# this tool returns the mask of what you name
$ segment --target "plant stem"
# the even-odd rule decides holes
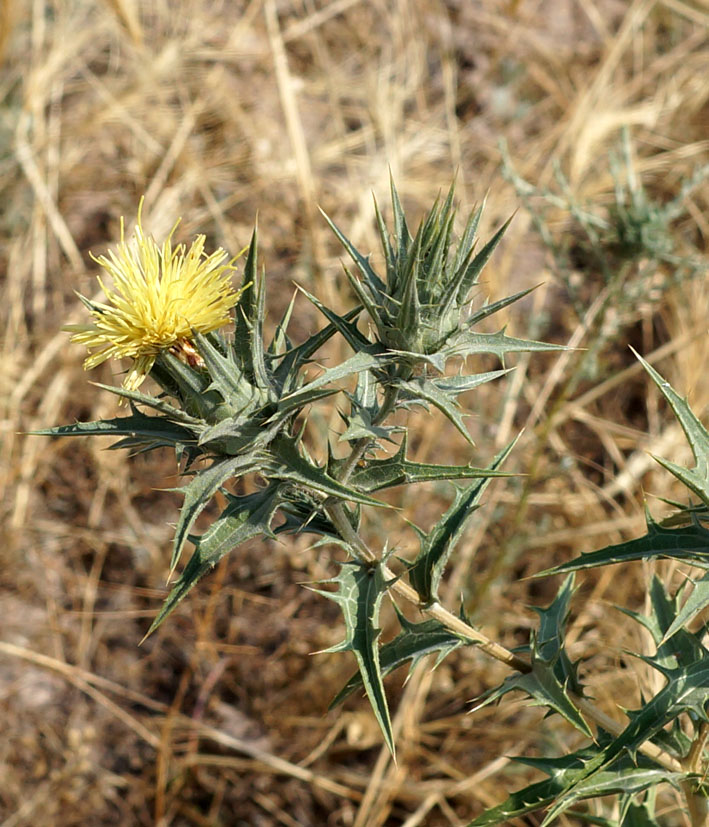
[[[709,735],[709,722],[701,722],[696,738],[693,741],[685,762],[687,769],[692,772],[701,773],[703,768],[702,765],[704,749]]]
[[[325,501],[325,510],[336,529],[358,559],[370,565],[380,565],[383,578],[391,583],[390,589],[425,614],[435,619],[448,630],[478,646],[483,652],[514,670],[526,674],[532,672],[532,664],[494,641],[436,602],[425,606],[415,589],[391,571],[376,553],[372,551],[353,528],[341,502]],[[569,693],[570,697],[583,715],[608,732],[617,736],[626,728],[598,709],[585,698]],[[338,473],[338,481],[345,484],[360,460],[376,440],[364,438],[355,442],[350,454]],[[637,749],[671,772],[679,772],[684,769],[681,763],[651,742],[646,742]],[[380,425],[395,408],[399,392],[395,387],[388,386],[380,409],[372,424]],[[686,792],[689,810],[699,803],[689,801],[700,797]],[[704,825],[705,821],[692,821],[692,827]]]
[[[422,606],[417,592],[407,583],[396,576],[385,564],[381,564],[381,570],[385,579],[392,582],[391,589],[410,603],[414,604],[426,614],[436,619],[452,632],[468,640],[472,641],[494,658],[517,670],[525,673],[532,670],[529,663],[476,630],[464,621],[435,602],[429,606]],[[372,565],[380,563],[379,558],[362,540],[352,527],[340,503],[327,506],[328,515],[342,537],[356,552],[356,556],[364,562]]]
[[[681,782],[681,787],[687,803],[687,809],[690,821],[691,827],[704,827],[708,824],[707,799],[702,795],[697,792],[697,782],[690,779]]]
[[[391,590],[416,607],[424,614],[435,619],[450,631],[474,643],[487,654],[512,669],[526,674],[533,670],[530,663],[488,637],[437,603],[423,605],[416,590],[392,572],[356,533],[346,515],[342,503],[334,503],[326,506],[327,513],[343,539],[351,548],[357,558],[368,564],[379,564],[384,578],[391,583]],[[626,727],[611,718],[584,698],[568,693],[582,714],[613,735],[619,735]],[[640,751],[670,771],[678,772],[683,770],[681,763],[649,741],[638,747]],[[703,822],[692,822],[692,827],[696,827]]]
[[[707,824],[707,799],[698,790],[698,785],[696,781],[689,779],[680,784],[686,801],[688,813],[692,827],[702,827]],[[687,771],[699,774],[703,774],[703,755],[709,733],[709,726],[708,722],[701,722],[697,734],[683,763]]]

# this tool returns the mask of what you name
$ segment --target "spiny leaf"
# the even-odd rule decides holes
[[[455,214],[455,210],[453,202],[455,190],[455,182],[453,182],[440,211],[431,222],[430,234],[424,238],[424,266],[428,277],[420,283],[420,297],[422,302],[429,303],[435,301],[443,307],[445,303],[442,299],[442,291],[453,275],[449,270],[448,259],[451,244]]]
[[[449,394],[453,397],[459,394],[476,388],[483,384],[501,377],[511,372],[512,368],[467,375],[448,376],[430,380],[435,387],[442,392]]]
[[[683,629],[702,611],[709,605],[709,572],[699,580],[695,582],[692,592],[679,612],[674,619],[665,633],[663,639],[666,641],[673,637],[679,630]]]
[[[414,336],[419,327],[421,320],[421,313],[418,284],[420,279],[418,270],[420,258],[420,236],[417,236],[417,242],[411,250],[411,261],[397,289],[401,292],[401,300],[398,312],[395,318],[395,327],[407,338]]]
[[[379,232],[381,245],[385,255],[387,273],[395,272],[396,266],[396,255],[395,250],[391,242],[387,228],[377,202],[376,197],[373,200],[376,220]],[[393,287],[389,285],[390,291]]]
[[[280,506],[280,513],[284,518],[284,522],[273,528],[276,535],[283,533],[310,533],[323,536],[330,543],[335,543],[348,548],[331,521],[323,511],[322,503],[296,487],[289,486],[286,490],[283,501]],[[360,507],[351,510],[344,506],[345,514],[356,532],[359,528]]]
[[[378,640],[381,631],[377,624],[381,602],[388,587],[379,564],[371,566],[353,560],[342,564],[338,576],[326,582],[336,584],[339,589],[335,592],[317,590],[322,595],[336,602],[340,607],[345,621],[346,637],[341,643],[329,648],[326,652],[352,651],[356,658],[360,674],[369,700],[391,754],[396,755],[389,711],[383,685]]]
[[[409,579],[422,601],[427,604],[438,599],[438,588],[451,552],[463,533],[471,515],[479,506],[480,500],[492,477],[500,475],[499,468],[509,454],[516,440],[495,457],[489,468],[485,470],[483,478],[464,489],[456,489],[454,502],[428,534],[417,530],[421,539],[421,548],[417,557],[408,570]],[[405,449],[405,441],[401,444]],[[449,468],[449,473],[455,469]]]
[[[322,387],[314,388],[308,385],[280,399],[277,404],[277,410],[272,416],[269,421],[282,423],[308,405],[314,402],[337,393],[339,389],[336,387]]]
[[[265,448],[282,429],[281,420],[265,422],[254,415],[248,416],[227,417],[216,424],[205,429],[200,436],[199,446],[219,453],[234,456],[247,451],[252,452],[258,448]]]
[[[410,621],[395,607],[402,630],[395,638],[382,646],[379,651],[379,660],[383,677],[406,663],[411,662],[411,670],[426,655],[437,652],[444,656],[463,645],[472,645],[472,641],[468,641],[452,633],[433,618],[416,624]],[[332,701],[329,708],[334,708],[364,685],[360,672],[351,677]]]
[[[709,433],[690,408],[686,400],[677,394],[667,381],[648,363],[635,352],[636,356],[667,400],[684,431],[693,453],[697,467],[693,469],[687,469],[674,463],[656,457],[655,459],[696,494],[709,507]]]
[[[163,417],[148,416],[135,409],[130,416],[90,422],[82,422],[28,432],[33,435],[58,436],[129,436],[136,444],[158,442],[162,444],[183,444],[196,443],[196,437],[192,431]]]
[[[564,650],[564,633],[573,582],[570,576],[562,585],[556,598],[548,608],[537,610],[540,617],[540,632],[531,632],[531,650],[532,672],[510,676],[499,687],[487,694],[482,705],[486,705],[515,690],[523,691],[533,699],[533,705],[545,706],[561,715],[570,723],[588,737],[593,737],[589,727],[576,705],[569,696],[569,690],[579,691],[574,667]]]
[[[301,291],[330,322],[357,353],[362,352],[377,354],[382,354],[386,352],[382,346],[371,342],[359,331],[355,324],[345,316],[339,316],[324,305],[318,299],[303,288],[299,287]]]
[[[536,636],[536,650],[532,653],[546,662],[553,664],[554,671],[560,682],[578,694],[581,694],[581,688],[578,682],[575,665],[570,661],[565,648],[564,639],[574,585],[573,575],[569,575],[558,589],[556,597],[546,609],[534,608],[540,619],[538,632]]]
[[[488,694],[478,708],[485,706],[498,700],[509,692],[514,691],[522,691],[532,699],[532,705],[548,707],[562,716],[587,737],[591,737],[591,732],[585,720],[569,696],[567,686],[561,682],[555,672],[553,663],[548,663],[536,658],[533,662],[531,672],[524,674],[519,674],[508,677],[500,686]]]
[[[280,412],[302,407],[317,398],[336,392],[337,388],[327,388],[325,387],[359,372],[382,367],[390,358],[359,352],[335,367],[326,370],[320,375],[297,391],[280,399],[278,405]]]
[[[281,500],[281,487],[277,484],[273,484],[258,493],[237,497],[229,495],[229,504],[205,533],[192,539],[195,544],[195,551],[165,601],[161,610],[146,634],[146,638],[155,631],[204,574],[211,570],[222,557],[247,540],[259,535],[273,536],[270,527],[275,511]]]
[[[627,610],[622,610],[645,627],[650,633],[657,646],[654,656],[641,656],[644,661],[660,671],[667,677],[674,668],[687,666],[707,656],[707,651],[702,644],[703,629],[695,634],[675,623],[680,613],[679,602],[682,586],[671,597],[660,579],[656,574],[652,580],[649,591],[650,601],[650,611],[645,615]]]
[[[277,326],[271,343],[268,349],[269,356],[275,357],[285,354],[287,351],[292,349],[290,339],[288,338],[287,331],[293,312],[298,291],[294,291],[291,300],[285,310],[283,316]]]
[[[210,388],[218,391],[225,403],[235,411],[240,411],[254,401],[257,394],[253,386],[245,377],[235,359],[233,350],[228,351],[225,356],[210,342],[208,337],[200,334],[195,334],[195,342],[211,379]]]
[[[496,469],[496,465],[481,469],[469,465],[453,466],[414,462],[406,459],[407,438],[405,434],[397,453],[382,460],[370,459],[363,466],[356,469],[350,478],[350,483],[361,491],[372,492],[400,485],[429,481],[472,479],[514,476]]]
[[[477,232],[486,202],[486,197],[478,208],[471,212],[467,222],[466,227],[459,242],[452,268],[454,273],[464,272],[475,245]]]
[[[184,501],[182,505],[174,539],[169,572],[171,576],[179,560],[183,546],[189,532],[198,516],[220,487],[229,479],[238,477],[251,471],[258,467],[257,462],[249,455],[216,460],[210,467],[200,470],[186,486],[174,490],[184,493]]]
[[[458,293],[458,303],[463,304],[472,288],[477,282],[479,276],[510,224],[512,218],[511,216],[485,245],[469,264],[466,269],[465,276],[460,285]]]
[[[512,304],[537,289],[538,285],[531,287],[492,303],[486,304],[470,316],[466,323],[469,328],[502,309]]]
[[[331,496],[341,500],[356,502],[366,505],[386,507],[386,504],[367,496],[351,487],[345,486],[328,476],[323,469],[312,464],[301,455],[293,441],[281,435],[271,443],[270,449],[273,459],[269,463],[268,473],[269,477],[304,485],[312,490],[318,491],[325,496]]]
[[[204,426],[202,421],[171,405],[163,399],[154,397],[134,390],[130,390],[119,386],[111,386],[96,382],[91,382],[94,386],[130,400],[135,403],[144,405],[164,415],[166,419],[183,424],[196,433],[202,430]]]
[[[172,386],[164,385],[166,391],[172,394],[176,393],[177,397],[187,413],[200,419],[209,419],[216,408],[221,404],[222,400],[218,393],[208,390],[209,381],[205,373],[194,368],[184,362],[168,350],[164,350],[158,354],[151,375],[157,378],[166,373]]]
[[[347,425],[345,432],[340,436],[340,441],[360,439],[364,438],[372,440],[373,446],[381,439],[392,441],[392,436],[396,431],[402,429],[392,425],[386,426],[379,424],[381,417],[381,409],[377,394],[378,382],[372,370],[365,370],[358,373],[356,387],[353,393],[344,392],[350,401],[351,412],[348,416],[340,414]]]
[[[504,329],[493,334],[476,333],[466,329],[462,329],[457,333],[453,335],[442,351],[446,359],[456,356],[465,357],[470,355],[486,353],[495,355],[504,362],[505,354],[519,352],[532,352],[563,351],[568,349],[566,346],[513,338],[505,335]]]
[[[647,515],[648,532],[645,536],[599,550],[582,554],[577,558],[552,569],[541,572],[538,576],[568,572],[577,570],[633,560],[650,559],[657,557],[684,560],[701,567],[709,567],[709,531],[698,523],[676,529],[666,528],[654,521]]]
[[[278,364],[273,370],[274,383],[282,394],[297,390],[300,370],[307,363],[317,350],[321,347],[337,332],[337,327],[331,323],[324,328],[311,336],[304,342],[286,352],[280,359]],[[354,308],[340,317],[343,323],[350,323],[361,312],[361,308]]]
[[[668,783],[679,789],[680,782],[693,777],[691,773],[674,772],[654,766],[642,767],[630,767],[619,770],[617,766],[624,766],[625,762],[615,762],[613,766],[581,782],[570,791],[556,798],[539,827],[546,827],[580,800],[615,794],[626,796],[634,795],[648,789],[654,789],[662,783]],[[625,819],[622,824],[627,827]]]
[[[454,396],[441,389],[436,383],[428,379],[421,377],[409,381],[395,380],[395,385],[400,389],[412,397],[414,402],[420,400],[433,405],[441,411],[463,436],[469,444],[474,445],[473,441],[460,415]]]
[[[250,362],[252,373],[251,381],[261,392],[270,393],[274,391],[268,367],[263,338],[263,324],[265,316],[265,275],[263,271],[255,277],[255,317],[249,320]]]
[[[651,635],[656,647],[660,645],[668,629],[676,616],[678,608],[678,596],[670,597],[663,583],[656,574],[652,578],[648,592],[650,607],[649,612],[645,614],[622,608],[621,611],[641,624]]]
[[[408,228],[404,211],[401,204],[393,178],[390,171],[390,188],[394,222],[395,240],[396,246],[399,251],[407,251],[413,240]]]
[[[490,827],[509,824],[512,820],[547,807],[555,802],[583,771],[584,766],[598,751],[598,747],[589,747],[567,756],[534,762],[532,766],[538,766],[550,775],[549,779],[532,784],[512,794],[501,804],[486,811],[471,822],[467,827]],[[619,793],[637,793],[666,782],[676,786],[688,774],[671,772],[644,761],[637,765],[627,756],[623,756],[613,766],[587,782],[580,783],[566,806],[570,806],[578,800]],[[533,763],[526,759],[515,759],[527,763]]]
[[[587,764],[578,780],[567,791],[573,793],[577,785],[607,768],[624,752],[634,756],[639,746],[650,739],[685,712],[690,712],[703,721],[707,721],[705,707],[709,699],[709,658],[705,657],[687,666],[672,670],[665,670],[668,677],[667,685],[630,717],[630,722],[620,735],[615,738],[591,761]]]
[[[362,281],[361,281],[345,266],[344,268],[345,274],[355,294],[368,313],[377,328],[381,329],[384,323],[380,312],[382,303],[388,304],[387,298],[384,293],[373,298],[370,292]]]
[[[362,256],[357,249],[322,209],[320,211],[328,224],[356,264],[366,282],[374,294],[385,292],[385,287],[369,263],[368,257]]]
[[[374,424],[374,418],[368,409],[360,409],[346,418],[347,424],[347,428],[339,438],[339,441],[350,441],[362,439],[370,439],[374,441],[382,440],[393,441],[393,434],[401,429],[396,426],[383,426]]]
[[[256,293],[258,274],[257,264],[258,250],[258,229],[254,227],[246,259],[242,287],[243,291],[235,313],[234,352],[240,360],[242,367],[250,381],[254,383],[254,366],[251,361],[251,337],[253,326],[256,320],[258,304]]]

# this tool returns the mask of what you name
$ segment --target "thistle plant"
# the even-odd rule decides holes
[[[188,249],[171,246],[172,233],[161,246],[143,232],[140,219],[132,242],[122,236],[117,252],[95,259],[114,280],[102,304],[83,299],[94,321],[71,330],[73,340],[94,350],[86,362],[87,369],[116,356],[133,360],[122,387],[102,386],[129,405],[128,415],[34,432],[54,436],[117,436],[114,447],[139,452],[172,446],[186,483],[167,570],[181,570],[147,634],[153,632],[215,563],[253,537],[273,538],[284,533],[313,534],[329,548],[345,550],[345,561],[332,554],[333,577],[312,587],[341,608],[345,638],[327,651],[352,653],[358,670],[333,700],[333,706],[355,691],[364,689],[390,751],[396,750],[383,678],[399,666],[414,665],[431,652],[441,660],[454,650],[474,645],[515,672],[485,699],[490,704],[514,689],[564,719],[587,739],[590,745],[560,759],[524,759],[550,774],[550,781],[528,787],[472,824],[503,823],[534,810],[550,807],[544,824],[584,799],[620,792],[626,813],[636,806],[634,796],[660,783],[685,784],[689,806],[697,808],[702,747],[664,726],[686,715],[704,732],[709,683],[701,640],[684,627],[709,601],[709,589],[703,579],[684,606],[657,587],[654,616],[638,619],[653,631],[659,647],[654,663],[673,688],[651,701],[658,718],[639,710],[625,727],[598,711],[584,695],[575,664],[565,649],[564,631],[574,587],[570,574],[550,606],[542,610],[526,651],[512,653],[473,626],[464,613],[441,606],[440,590],[449,560],[493,477],[508,476],[503,467],[514,441],[484,467],[413,462],[408,458],[406,429],[400,417],[413,407],[436,408],[471,443],[458,396],[505,375],[504,358],[511,353],[561,350],[560,346],[477,330],[480,322],[526,295],[527,290],[486,305],[475,300],[480,274],[504,234],[506,223],[476,252],[475,239],[483,208],[475,210],[456,241],[454,191],[435,203],[413,234],[392,183],[392,227],[376,212],[385,269],[381,274],[334,223],[327,219],[355,267],[344,270],[359,303],[343,315],[302,289],[324,318],[323,328],[295,344],[287,333],[295,300],[288,306],[270,341],[264,342],[267,278],[259,266],[256,230],[246,251],[240,290],[230,287],[234,264],[221,249],[206,256],[202,236]],[[648,538],[581,558],[558,571],[654,555],[679,556],[696,563],[709,549],[702,524],[709,508],[708,433],[649,368],[685,428],[698,460],[695,471],[664,465],[702,499],[703,507],[683,510],[682,528],[665,528],[650,522]],[[391,507],[379,495],[388,489],[434,481],[451,483],[452,501],[428,531],[416,528],[418,550],[373,548],[366,542],[367,509]],[[306,421],[312,407],[338,394],[343,427],[336,442],[314,446]],[[327,370],[316,367],[316,353],[335,335],[345,340],[352,354]],[[400,631],[383,643],[378,618],[384,601],[392,601]],[[193,534],[197,518],[220,491],[227,503],[202,533]],[[502,364],[498,370],[475,372],[473,356],[494,355]],[[397,600],[409,603],[422,614],[416,622],[406,617]],[[147,375],[156,383],[154,396],[138,389]],[[188,543],[193,550],[183,567],[180,560]],[[328,456],[320,465],[312,457]]]

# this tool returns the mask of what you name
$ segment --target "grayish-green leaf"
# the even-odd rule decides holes
[[[146,636],[155,631],[204,574],[211,570],[221,558],[245,541],[259,535],[271,536],[271,522],[281,499],[279,484],[273,484],[262,491],[241,497],[228,496],[229,504],[205,533],[198,537],[190,538],[195,544],[194,552],[164,603],[160,612],[153,622]]]
[[[258,467],[253,457],[248,455],[217,459],[207,468],[201,469],[186,486],[174,490],[184,493],[184,501],[182,505],[174,539],[169,571],[171,576],[178,563],[187,536],[199,514],[225,482],[254,470]]]
[[[31,435],[60,436],[125,436],[130,438],[134,444],[151,443],[157,442],[161,445],[196,443],[196,438],[192,430],[162,417],[148,416],[135,409],[130,416],[90,422],[82,422],[45,429],[31,431]]]
[[[259,395],[252,384],[247,380],[234,356],[234,350],[230,348],[226,353],[222,353],[210,342],[208,337],[200,334],[195,334],[195,342],[199,352],[204,361],[211,380],[210,388],[218,391],[227,405],[235,412],[240,411],[259,402]]]
[[[709,572],[700,579],[694,583],[693,589],[689,597],[670,625],[664,635],[664,640],[668,640],[680,630],[685,628],[693,619],[709,605]]]
[[[490,827],[509,824],[512,820],[548,807],[558,801],[584,771],[584,767],[594,758],[599,748],[591,746],[572,754],[554,759],[536,760],[516,759],[536,766],[549,774],[550,778],[530,785],[510,795],[502,804],[490,809],[472,821],[467,827]],[[676,786],[689,774],[668,771],[645,760],[636,765],[628,756],[624,756],[606,770],[587,780],[582,781],[575,786],[574,793],[564,800],[564,810],[580,800],[615,794],[636,794],[666,782]],[[547,824],[549,820],[545,819],[543,823]]]
[[[150,376],[166,373],[174,387],[164,386],[168,393],[176,393],[179,400],[184,409],[189,415],[201,419],[209,419],[215,410],[222,402],[220,395],[214,391],[208,390],[209,380],[205,372],[197,369],[187,364],[168,350],[163,350],[157,355],[155,364]]]
[[[474,445],[473,441],[463,421],[456,402],[454,396],[444,391],[433,381],[421,377],[408,381],[396,380],[395,384],[402,391],[417,401],[421,400],[438,408],[463,436],[469,444]]]
[[[452,337],[442,351],[448,359],[455,356],[464,357],[477,354],[491,354],[497,356],[504,363],[504,358],[507,353],[560,351],[567,350],[566,346],[513,338],[505,335],[504,329],[493,334],[478,333],[466,329],[462,329]]]
[[[279,412],[288,412],[299,409],[315,400],[331,394],[337,391],[337,387],[327,387],[334,383],[342,380],[360,372],[382,367],[388,361],[387,357],[376,356],[369,353],[359,352],[338,365],[325,371],[313,380],[293,393],[281,398],[278,403]]]
[[[698,523],[674,529],[664,527],[656,522],[648,515],[648,533],[640,538],[609,546],[593,552],[583,553],[577,558],[552,569],[541,572],[538,576],[567,572],[633,560],[650,559],[658,557],[683,560],[702,567],[709,567],[709,531]]]
[[[184,411],[171,405],[163,399],[154,397],[134,390],[130,390],[119,386],[111,386],[100,383],[92,382],[94,386],[110,392],[139,404],[144,405],[164,415],[166,419],[183,424],[197,434],[204,428],[203,422]]]
[[[546,609],[534,608],[539,617],[539,630],[536,636],[536,650],[533,646],[533,656],[553,665],[554,672],[560,683],[578,694],[582,691],[578,680],[575,666],[570,660],[566,651],[564,638],[570,609],[570,603],[574,587],[573,575],[569,575],[558,589],[556,597]]]
[[[477,283],[479,276],[510,224],[512,218],[511,216],[484,246],[468,265],[465,272],[465,276],[460,285],[458,292],[458,298],[460,305],[464,302],[473,286]]]
[[[516,302],[536,289],[539,285],[531,287],[497,301],[483,305],[480,309],[471,314],[466,324],[469,328],[502,309]]]
[[[606,769],[623,753],[635,756],[637,749],[685,712],[689,712],[703,721],[708,721],[705,707],[709,699],[709,657],[705,657],[687,666],[672,670],[664,670],[668,678],[666,686],[630,716],[630,721],[622,733],[616,737],[585,766],[579,777],[566,791],[565,796],[574,796],[577,786]]]
[[[356,264],[366,282],[370,285],[372,289],[378,292],[384,292],[384,285],[371,266],[369,262],[369,258],[361,255],[357,249],[323,210],[319,210],[328,224]]]
[[[565,627],[573,584],[571,576],[562,584],[554,601],[545,609],[537,609],[540,619],[539,633],[531,632],[531,652],[532,672],[510,676],[497,688],[486,695],[483,706],[495,701],[511,691],[522,691],[529,695],[534,705],[545,706],[561,715],[570,723],[588,737],[593,736],[583,716],[569,695],[569,691],[580,692],[574,667],[565,652],[564,645]]]
[[[655,459],[681,481],[709,507],[709,433],[692,411],[688,404],[652,366],[636,353],[637,357],[670,405],[686,435],[694,456],[696,464],[695,469],[687,469],[672,462],[655,457]]]
[[[500,475],[499,468],[507,457],[516,441],[515,440],[496,456],[488,469],[482,474],[483,478],[462,489],[456,488],[454,502],[431,530],[427,534],[417,529],[421,543],[420,553],[407,571],[411,583],[424,603],[428,604],[438,599],[438,588],[451,552],[461,537],[470,517],[480,504],[480,500],[491,478]],[[405,440],[401,445],[405,450]],[[450,468],[449,475],[455,469]]]
[[[273,459],[269,462],[268,476],[290,482],[303,485],[324,495],[333,497],[339,500],[349,501],[386,508],[386,504],[365,495],[350,486],[345,486],[328,476],[324,470],[311,463],[300,454],[293,440],[281,435],[271,443],[270,449]]]
[[[273,368],[273,374],[274,382],[283,395],[297,390],[300,370],[308,363],[317,350],[325,344],[337,331],[337,327],[333,324],[328,324],[325,328],[314,334],[301,344],[286,351],[278,360],[277,366]],[[351,324],[353,319],[361,312],[361,308],[357,307],[339,317],[343,324]]]
[[[299,287],[301,291],[313,304],[330,322],[357,353],[364,352],[375,354],[384,354],[386,351],[382,346],[371,342],[359,331],[355,323],[347,318],[347,316],[339,316],[324,305],[318,299],[303,288]]]
[[[345,621],[346,637],[342,642],[324,651],[327,652],[352,651],[356,659],[365,690],[390,752],[395,755],[395,748],[389,711],[383,684],[378,640],[381,630],[378,626],[378,618],[382,599],[388,587],[379,564],[371,566],[355,561],[343,563],[338,576],[326,582],[338,585],[337,592],[318,590],[320,594],[336,602],[340,607]]]
[[[475,645],[471,642],[452,633],[435,620],[431,619],[416,623],[410,621],[396,608],[397,615],[402,629],[396,637],[380,648],[379,657],[382,675],[385,676],[399,667],[411,662],[411,671],[421,659],[427,655],[437,652],[444,657],[459,647],[465,645]],[[362,675],[358,672],[350,678],[330,704],[331,709],[338,705],[363,686]]]
[[[350,484],[365,492],[372,492],[401,485],[421,482],[466,479],[488,479],[496,477],[506,477],[514,475],[497,470],[498,466],[493,463],[489,468],[477,468],[469,465],[453,466],[414,462],[406,459],[407,437],[405,434],[396,453],[384,459],[371,459],[355,470],[350,478]]]
[[[374,445],[380,440],[385,439],[391,441],[394,433],[402,428],[392,425],[386,426],[379,423],[381,419],[381,408],[377,396],[378,382],[372,370],[364,370],[358,374],[356,387],[353,393],[345,392],[350,401],[351,411],[349,415],[341,414],[347,425],[345,432],[340,436],[340,441],[364,439],[371,439]]]

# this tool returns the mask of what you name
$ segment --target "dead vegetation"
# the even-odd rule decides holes
[[[484,237],[521,204],[500,170],[503,137],[516,172],[539,192],[555,188],[553,161],[563,169],[573,203],[602,211],[615,200],[609,153],[618,150],[620,127],[629,126],[635,171],[654,203],[667,203],[709,158],[709,12],[703,0],[496,2],[492,0],[268,0],[164,3],[8,0],[0,7],[0,186],[2,190],[0,445],[0,698],[5,731],[0,750],[0,814],[4,827],[31,825],[460,825],[519,785],[528,772],[504,756],[563,748],[570,732],[511,699],[471,715],[469,701],[504,677],[503,669],[470,649],[449,658],[436,672],[389,679],[400,751],[392,764],[365,702],[324,713],[352,667],[341,656],[310,656],[340,639],[336,607],[299,585],[329,576],[326,553],[300,542],[252,545],[225,560],[159,633],[137,646],[162,598],[176,507],[174,458],[167,454],[132,458],[99,449],[93,441],[50,441],[21,435],[32,428],[105,415],[115,403],[88,381],[115,382],[110,365],[84,375],[81,352],[59,328],[83,313],[73,290],[92,295],[96,268],[90,257],[117,239],[119,215],[131,219],[143,193],[145,227],[160,237],[181,215],[180,240],[204,231],[211,247],[243,248],[257,212],[275,319],[299,282],[343,309],[351,303],[336,244],[316,211],[320,204],[360,247],[376,249],[371,192],[385,204],[390,169],[409,211],[423,211],[457,171],[459,199],[466,207],[488,195]],[[608,282],[583,252],[583,235],[572,210],[547,213],[549,231],[565,242],[571,264],[565,280],[522,209],[487,271],[486,292],[494,299],[542,281],[523,308],[509,313],[510,331],[590,349],[521,359],[509,383],[476,392],[470,426],[482,463],[524,425],[515,468],[528,476],[494,486],[453,568],[447,594],[452,607],[462,594],[476,624],[509,647],[521,643],[534,616],[527,607],[549,602],[551,585],[524,577],[593,547],[633,536],[643,528],[643,492],[669,497],[678,494],[645,451],[684,460],[684,437],[631,356],[629,343],[656,365],[707,421],[707,326],[709,291],[701,269],[673,284],[673,265],[643,255],[618,261],[624,281]],[[642,608],[649,568],[637,564],[581,577],[571,638],[596,702],[617,717],[654,677],[623,657],[634,631],[611,606]],[[709,241],[709,193],[706,184],[696,186],[668,225],[676,256],[700,261]],[[420,461],[469,449],[439,418],[414,417],[410,444]],[[404,492],[404,514],[422,524],[433,519],[447,491]],[[367,527],[372,537],[407,543],[399,516],[375,514]],[[319,323],[304,301],[298,303],[294,335]],[[310,420],[312,428],[336,428],[336,413],[325,410]],[[668,793],[668,825],[684,823]],[[656,569],[679,580],[686,572],[664,563]],[[584,308],[576,313],[569,286]]]

